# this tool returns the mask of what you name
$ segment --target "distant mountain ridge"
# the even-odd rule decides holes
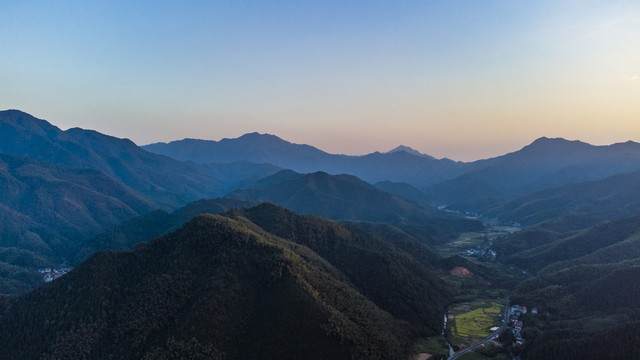
[[[433,245],[447,240],[460,231],[476,230],[482,228],[482,224],[459,216],[439,211],[432,207],[398,197],[383,191],[368,183],[352,175],[332,175],[322,172],[307,174],[299,174],[289,170],[285,170],[266,178],[247,188],[229,193],[226,197],[243,201],[264,201],[273,203],[303,214],[310,214],[336,220],[349,220],[373,222],[385,222],[400,228],[411,235]]]
[[[466,164],[466,172],[455,178],[422,189],[426,194],[437,201],[452,204],[461,203],[473,210],[473,202],[508,198],[547,188],[573,183],[602,179],[615,174],[640,171],[640,144],[633,142],[618,143],[606,146],[595,146],[579,141],[571,141],[560,138],[551,139],[543,137],[515,152],[493,158]]]
[[[406,152],[406,153],[414,155],[431,159],[436,159],[430,155],[424,154],[410,147],[402,145],[399,146],[387,152],[388,153],[392,153],[402,151]]]
[[[503,199],[548,187],[579,181],[596,180],[619,173],[640,170],[640,144],[631,141],[604,146],[595,146],[579,141],[542,137],[519,150],[497,157],[465,163],[444,159],[439,160],[402,145],[384,153],[377,152],[360,156],[333,155],[308,145],[292,144],[273,135],[253,133],[234,139],[225,139],[218,141],[188,139],[166,143],[158,143],[142,146],[147,150],[182,160],[189,160],[201,163],[239,161],[264,162],[303,173],[322,171],[332,174],[351,174],[371,183],[390,181],[398,183],[407,183],[422,190],[435,202],[448,204],[489,199]]]
[[[226,183],[224,178],[218,177],[221,173],[216,165],[205,166],[177,160],[145,151],[128,139],[120,139],[94,131],[75,128],[64,131],[49,123],[18,110],[0,111],[0,153],[24,156],[74,168],[83,168],[97,170],[129,186],[158,206],[168,209],[176,208],[199,199],[219,196],[232,189],[234,185]],[[225,165],[225,169],[234,171],[236,177],[245,172],[253,173],[249,177],[259,174],[264,177],[279,169],[271,166],[254,169],[259,165],[233,169]]]
[[[250,133],[234,139],[223,139],[219,141],[187,139],[165,143],[157,143],[141,146],[146,150],[181,160],[188,160],[200,163],[222,163],[235,161],[264,162],[303,173],[322,171],[332,174],[351,174],[371,183],[388,180],[422,186],[442,181],[459,174],[459,163],[446,159],[438,160],[430,156],[422,154],[408,147],[401,146],[386,153],[377,152],[361,156],[330,154],[309,145],[293,144],[273,135],[267,134]]]

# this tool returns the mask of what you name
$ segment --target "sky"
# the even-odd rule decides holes
[[[577,139],[599,145],[640,139],[640,1],[485,1],[481,0],[299,1],[58,1],[0,0],[0,109],[20,109],[64,129],[76,126],[130,139],[140,145],[189,138],[212,139],[233,138],[249,132],[271,133],[291,142],[309,144],[331,153],[360,154],[390,150],[401,143],[433,156],[467,161],[499,155],[517,150],[541,136]]]

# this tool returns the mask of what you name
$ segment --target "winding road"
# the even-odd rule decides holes
[[[448,358],[448,360],[454,360],[463,355],[474,350],[475,349],[491,341],[499,336],[507,327],[508,321],[509,301],[509,297],[507,297],[505,307],[503,318],[504,322],[500,328],[492,333],[487,338],[482,341],[460,351],[455,353]]]

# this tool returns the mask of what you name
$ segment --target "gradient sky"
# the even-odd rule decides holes
[[[333,153],[362,154],[405,144],[430,155],[470,161],[516,150],[541,136],[569,138],[600,144],[640,139],[640,1],[483,1],[479,0],[363,1],[56,1],[0,0],[0,109],[21,109],[65,129],[72,127],[89,128],[144,144],[192,137],[217,140],[254,131],[272,133],[295,143],[307,143]]]

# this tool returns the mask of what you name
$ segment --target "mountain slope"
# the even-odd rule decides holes
[[[596,146],[578,141],[569,141],[561,138],[551,139],[542,137],[518,151],[497,157],[465,164],[465,174],[425,189],[426,193],[437,200],[450,204],[461,202],[466,204],[468,210],[475,210],[470,202],[486,199],[503,199],[545,188],[571,183],[602,179],[615,174],[640,170],[640,144],[632,142],[620,143],[604,146]]]
[[[634,346],[631,333],[623,339],[611,337],[640,319],[640,304],[636,301],[640,293],[640,287],[637,280],[640,275],[640,216],[614,221],[607,221],[580,232],[557,233],[538,228],[514,235],[516,239],[507,238],[496,240],[496,248],[516,250],[500,260],[534,271],[534,275],[518,285],[512,296],[512,301],[538,307],[540,316],[531,315],[523,319],[527,333],[523,330],[523,336],[527,339],[523,358],[540,359],[554,357],[562,353],[568,358],[637,358],[640,353],[640,349]],[[515,239],[520,245],[505,248],[500,243],[508,243]],[[617,343],[617,348],[610,348],[610,343]],[[566,349],[573,346],[583,346],[579,349]]]
[[[419,328],[427,327],[431,333],[440,329],[441,311],[448,303],[448,291],[433,272],[439,270],[439,257],[423,243],[412,237],[397,230],[389,229],[378,231],[383,236],[376,236],[353,225],[346,226],[313,216],[303,216],[270,204],[262,204],[245,210],[238,207],[251,204],[225,199],[197,201],[169,214],[160,210],[132,219],[92,239],[87,253],[102,249],[126,248],[172,231],[178,228],[191,217],[206,213],[218,214],[231,208],[235,209],[221,215],[237,219],[246,218],[266,231],[283,238],[308,247],[341,271],[356,285],[358,290],[375,302],[378,306],[399,318],[407,321]]]
[[[214,176],[216,165],[202,166],[176,160],[144,151],[129,140],[104,135],[94,131],[75,128],[63,131],[43,120],[37,119],[30,115],[17,110],[0,111],[0,153],[5,153],[39,159],[47,162],[71,167],[98,170],[129,186],[145,197],[153,201],[155,205],[168,209],[178,207],[195,200],[218,196],[230,190],[234,186]],[[263,177],[275,171],[272,166],[259,174]]]
[[[383,191],[407,200],[425,204],[428,204],[431,200],[424,192],[416,188],[409,184],[405,183],[396,183],[389,181],[382,181],[374,184],[375,187]]]
[[[147,150],[179,159],[205,163],[238,161],[265,162],[304,173],[322,171],[332,174],[350,174],[372,183],[383,181],[403,182],[425,189],[430,198],[449,204],[486,199],[501,199],[549,187],[562,185],[567,183],[601,179],[614,174],[640,170],[640,144],[632,142],[620,143],[607,146],[594,146],[583,142],[558,139],[540,138],[517,151],[494,158],[467,163],[456,162],[446,159],[438,160],[407,147],[401,146],[386,153],[374,153],[362,156],[333,155],[307,145],[292,144],[272,135],[252,133],[235,139],[224,139],[218,142],[214,141],[188,139],[166,143],[158,143],[145,146]]]
[[[401,145],[387,152],[388,153],[392,153],[402,151],[406,152],[406,153],[422,157],[433,159],[435,159],[435,158],[429,155],[421,153],[418,151],[410,147],[402,145]]]
[[[301,216],[283,208],[268,204],[263,204],[252,208],[232,210],[228,216],[248,219],[265,230],[280,237],[308,247],[326,260],[347,276],[357,289],[380,307],[398,318],[411,323],[418,328],[427,327],[432,335],[440,330],[442,311],[449,302],[449,295],[445,285],[434,273],[435,269],[427,265],[436,263],[438,256],[418,241],[407,236],[404,240],[411,244],[387,240],[352,226],[345,226],[313,216]],[[405,251],[410,247],[412,252]]]
[[[308,145],[292,144],[273,135],[266,134],[250,133],[235,139],[225,139],[218,141],[187,139],[166,143],[158,143],[142,146],[145,150],[183,160],[189,160],[200,163],[221,163],[237,161],[247,161],[255,163],[268,163],[281,167],[304,173],[322,171],[332,174],[351,174],[370,182],[386,181],[406,182],[416,186],[425,186],[449,179],[461,173],[461,164],[447,159],[438,160],[405,147],[401,147],[386,153],[377,152],[363,156],[351,156],[330,154]]]
[[[584,256],[589,256],[596,259],[600,262],[625,260],[629,256],[640,255],[638,251],[633,250],[633,242],[629,242],[636,234],[640,234],[640,216],[616,221],[606,221],[576,234],[570,233],[563,235],[546,231],[539,231],[538,236],[542,239],[535,241],[530,241],[533,231],[515,235],[516,239],[521,238],[530,240],[528,247],[520,247],[521,251],[506,255],[503,260],[535,272],[553,264],[558,270],[563,266],[585,264]],[[605,256],[601,251],[606,248],[610,250],[619,245],[624,245],[626,250],[616,252],[615,256]],[[503,238],[496,242],[496,249],[505,249],[501,243],[509,243],[514,241],[510,238]],[[593,257],[593,253],[599,254]]]
[[[490,216],[494,216],[506,221],[516,221],[527,226],[556,219],[574,214],[580,215],[586,225],[592,225],[604,220],[615,220],[640,214],[640,172],[629,173],[616,175],[597,181],[581,182],[543,190],[521,196],[505,201],[481,207],[479,211]],[[572,221],[579,222],[577,217]]]
[[[301,358],[318,359],[406,359],[408,342],[415,336],[410,326],[391,317],[351,287],[349,279],[306,247],[271,235],[246,220],[207,215],[195,218],[177,232],[140,246],[134,252],[103,252],[96,254],[64,277],[21,297],[1,299],[0,345],[8,359],[37,358],[41,356],[53,358],[99,358],[107,355],[124,359],[192,358],[259,359]]]
[[[274,203],[303,214],[311,214],[337,220],[354,220],[376,222],[387,222],[404,230],[413,236],[432,244],[445,241],[458,232],[481,228],[480,223],[444,213],[430,207],[407,201],[377,189],[373,186],[353,176],[347,175],[331,175],[321,172],[298,176],[288,172],[272,176],[278,180],[267,178],[257,184],[258,186],[232,192],[227,197],[245,201],[264,201]]]
[[[128,249],[139,243],[150,241],[154,238],[177,230],[185,223],[194,217],[204,214],[220,214],[234,208],[255,206],[257,203],[245,202],[223,198],[198,200],[170,213],[163,210],[158,210],[142,215],[130,218],[120,224],[116,225],[84,242],[83,246],[77,248],[74,258],[68,259],[74,263],[79,263],[92,254],[100,250],[107,250]]]
[[[67,258],[90,237],[130,217],[148,212],[153,208],[148,201],[131,189],[97,171],[72,169],[35,160],[0,154],[0,240],[0,250],[10,250],[15,253],[22,253],[20,257],[0,258],[0,262],[7,266],[18,266],[21,272],[29,270],[35,273],[35,268],[53,263],[61,263]],[[25,291],[35,285],[31,280],[21,285],[15,282],[19,278],[11,275],[13,271],[5,271],[5,275],[0,275],[3,283],[0,293],[12,293]],[[34,261],[21,261],[26,256]],[[6,286],[9,281],[14,286]]]

